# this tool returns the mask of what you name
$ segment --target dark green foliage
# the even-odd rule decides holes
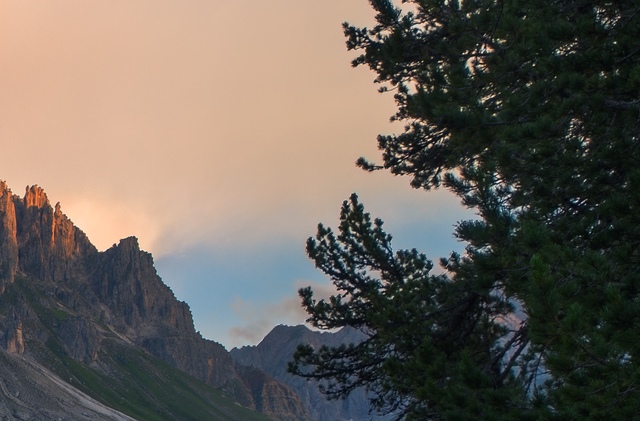
[[[376,394],[374,405],[383,412],[398,412],[411,415],[409,419],[433,418],[448,411],[457,416],[461,406],[472,415],[480,408],[490,417],[503,418],[515,412],[526,396],[520,386],[524,380],[511,375],[511,369],[517,357],[505,354],[512,347],[522,352],[528,344],[526,329],[521,329],[515,334],[496,319],[513,310],[502,294],[493,293],[491,282],[477,282],[471,276],[452,283],[446,276],[429,274],[433,266],[426,256],[414,250],[391,251],[391,236],[385,233],[380,220],[372,221],[354,194],[343,206],[339,236],[320,225],[316,239],[309,239],[306,250],[318,267],[331,276],[341,294],[332,297],[330,302],[316,301],[310,288],[301,290],[300,294],[315,326],[328,329],[349,326],[360,328],[369,337],[358,345],[313,350],[310,346],[301,346],[296,354],[297,364],[316,366],[315,372],[309,372],[294,364],[290,369],[300,374],[333,380],[324,390],[330,397],[338,398],[363,385]],[[449,261],[450,266],[462,265],[461,257],[453,255]],[[497,341],[508,336],[510,347],[500,347]]]
[[[312,323],[324,329],[349,325],[362,328],[370,338],[354,348],[314,350],[302,347],[291,370],[309,377],[333,380],[327,391],[333,398],[346,394],[356,385],[367,385],[375,393],[377,409],[411,419],[640,419],[639,375],[640,327],[640,192],[640,2],[556,1],[448,1],[410,0],[411,8],[383,0],[370,0],[377,13],[377,25],[371,30],[344,25],[348,48],[364,51],[352,64],[369,66],[378,76],[376,81],[394,90],[399,112],[392,118],[407,122],[404,133],[377,138],[384,162],[379,166],[360,159],[357,164],[366,170],[387,169],[396,175],[410,175],[414,188],[448,188],[479,215],[480,221],[462,221],[454,234],[469,244],[464,257],[454,255],[442,262],[448,276],[430,276],[431,263],[417,251],[393,251],[379,221],[372,223],[354,196],[343,208],[339,236],[320,226],[317,238],[308,240],[308,255],[332,278],[340,293],[328,303],[315,301],[309,288],[300,292]],[[518,315],[523,323],[506,323]]]

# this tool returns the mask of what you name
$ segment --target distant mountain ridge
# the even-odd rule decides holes
[[[195,331],[189,305],[178,300],[157,274],[150,254],[140,250],[135,237],[125,239],[102,253],[92,245],[86,235],[62,213],[60,205],[52,207],[44,191],[36,186],[27,187],[24,198],[14,195],[4,182],[0,180],[0,354],[5,358],[28,361],[53,373],[69,385],[104,405],[140,420],[183,420],[194,419],[238,420],[267,419],[244,408],[256,410],[272,419],[280,421],[309,421],[308,412],[293,390],[261,371],[236,364],[222,345],[204,338]],[[0,403],[5,402],[9,412],[19,407],[0,385]],[[11,419],[57,419],[35,413],[32,408],[21,418],[16,415]],[[69,413],[67,419],[77,419],[74,414]],[[225,394],[240,404],[233,403]]]
[[[335,400],[329,401],[319,392],[317,383],[287,373],[287,363],[293,360],[293,355],[299,344],[304,343],[318,348],[324,345],[331,347],[343,344],[358,343],[366,337],[363,333],[350,327],[346,327],[336,332],[325,332],[313,331],[303,325],[293,326],[278,325],[258,345],[232,349],[230,353],[233,359],[240,363],[261,369],[271,376],[293,388],[298,394],[302,400],[310,409],[311,418],[315,421],[348,421],[387,420],[393,417],[380,417],[370,412],[370,407],[365,390],[361,389],[355,390],[346,400]]]

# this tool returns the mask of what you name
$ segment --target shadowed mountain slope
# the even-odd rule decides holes
[[[140,420],[260,420],[269,418],[280,421],[304,421],[309,419],[305,407],[293,391],[262,372],[243,367],[234,362],[221,344],[202,338],[195,330],[190,310],[187,304],[178,300],[157,274],[150,254],[140,250],[136,238],[126,238],[104,252],[98,252],[85,235],[61,211],[60,205],[51,206],[43,190],[36,186],[28,187],[23,198],[14,195],[4,182],[0,182],[0,346],[5,352],[34,363],[53,373],[66,383],[101,403]]]
[[[302,343],[308,344],[317,349],[324,345],[331,347],[343,344],[356,343],[364,339],[364,334],[354,329],[347,327],[335,333],[312,331],[303,325],[293,326],[278,325],[256,346],[247,346],[231,350],[230,354],[239,363],[257,368],[263,371],[293,388],[304,402],[310,409],[311,416],[314,421],[363,421],[373,419],[378,420],[391,419],[391,416],[382,418],[369,414],[370,406],[364,389],[355,390],[346,400],[328,400],[318,391],[318,383],[294,376],[287,372],[287,363],[293,360],[293,355],[298,345]]]

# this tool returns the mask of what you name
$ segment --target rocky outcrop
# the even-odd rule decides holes
[[[93,291],[103,305],[111,310],[108,323],[144,349],[175,367],[212,386],[222,388],[244,406],[262,413],[276,420],[289,421],[306,421],[310,419],[308,411],[294,391],[269,376],[263,387],[257,387],[248,379],[242,376],[242,367],[236,364],[224,347],[216,342],[204,339],[195,331],[191,313],[187,304],[176,300],[171,290],[162,281],[156,272],[151,255],[139,249],[137,239],[131,236],[98,256],[91,279]]]
[[[9,323],[6,332],[6,351],[10,353],[16,353],[20,354],[24,353],[25,348],[24,345],[24,340],[22,332],[22,322],[18,321],[14,321]]]
[[[334,347],[342,344],[357,343],[366,338],[363,333],[351,328],[344,328],[334,333],[313,331],[302,325],[292,327],[281,325],[276,327],[256,346],[248,346],[231,350],[230,355],[239,363],[260,369],[277,380],[291,387],[310,410],[310,416],[315,421],[350,421],[381,420],[392,419],[392,417],[378,417],[369,413],[371,408],[368,402],[366,392],[361,388],[351,393],[347,399],[329,401],[318,391],[318,383],[294,376],[287,372],[288,362],[293,360],[293,354],[300,343],[306,343],[317,349],[324,345]]]
[[[151,353],[172,365],[192,375],[202,381],[215,387],[221,387],[231,380],[237,377],[235,363],[223,346],[215,342],[203,339],[194,335],[190,337],[179,336],[146,338],[141,341],[141,345]],[[248,402],[247,406],[251,407],[251,403]]]
[[[130,236],[97,256],[91,266],[92,272],[90,283],[94,294],[110,311],[114,318],[110,321],[122,330],[129,329],[131,334],[145,336],[159,335],[164,336],[180,334],[195,334],[191,312],[187,304],[177,300],[169,287],[164,284],[156,272],[151,254],[140,250],[137,239]]]
[[[200,380],[215,387],[220,387],[244,406],[262,413],[275,420],[282,421],[311,421],[309,410],[291,388],[279,382],[260,370],[235,363],[228,352],[220,344],[197,337],[164,337],[146,338],[140,344],[151,353],[183,371],[191,374]]]
[[[19,253],[18,266],[20,270],[32,274],[43,281],[54,282],[70,281],[78,275],[77,271],[81,268],[76,267],[81,259],[97,254],[97,250],[90,242],[84,233],[73,224],[61,211],[60,204],[56,204],[55,210],[52,208],[44,191],[38,186],[27,187],[23,200],[13,195],[17,233],[17,242]]]
[[[239,366],[238,373],[246,387],[250,390],[256,410],[266,415],[275,420],[288,421],[311,420],[308,408],[302,402],[294,391],[290,388],[277,381],[263,371],[250,366]]]
[[[0,249],[2,252],[0,254],[0,293],[4,291],[5,283],[13,283],[16,272],[18,268],[18,259],[17,230],[15,210],[12,193],[4,181],[0,181]]]
[[[61,322],[58,328],[58,335],[66,349],[67,353],[74,359],[78,361],[95,361],[98,357],[98,353],[102,336],[96,327],[89,321],[83,318],[67,318]]]
[[[141,250],[135,237],[126,238],[104,252],[98,252],[85,235],[62,213],[60,203],[53,208],[43,190],[37,186],[27,187],[24,198],[14,195],[4,182],[0,182],[0,310],[0,344],[7,352],[50,361],[54,356],[68,365],[71,359],[88,364],[106,376],[121,370],[128,360],[113,349],[128,349],[158,358],[207,384],[224,390],[247,408],[260,410],[277,421],[305,421],[310,418],[294,391],[263,373],[263,380],[256,371],[248,378],[244,369],[234,361],[220,344],[206,340],[195,330],[189,305],[177,300],[170,288],[164,284],[155,270],[152,255]]]
[[[5,320],[4,336],[2,338],[2,348],[10,353],[22,354],[25,350],[25,345],[23,331],[23,323],[30,325],[37,319],[37,316],[32,309],[19,299],[16,305],[9,306]]]

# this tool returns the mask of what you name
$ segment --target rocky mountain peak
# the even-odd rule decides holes
[[[0,293],[8,283],[12,283],[18,270],[36,275],[40,279],[58,282],[68,279],[72,274],[77,259],[97,253],[97,249],[92,245],[84,233],[73,224],[62,211],[59,204],[53,209],[43,189],[35,185],[26,188],[24,199],[14,195],[3,180],[0,184],[0,250]]]
[[[6,283],[13,283],[18,266],[17,226],[16,216],[14,202],[12,192],[7,186],[6,182],[0,180],[0,249],[3,253],[0,253],[0,293],[4,291]]]
[[[13,194],[4,181],[0,181],[0,354],[9,353],[46,364],[57,360],[64,362],[51,368],[74,367],[62,380],[79,381],[91,370],[98,371],[93,376],[108,376],[123,370],[128,363],[127,354],[141,364],[159,365],[149,362],[152,357],[215,388],[221,388],[243,406],[258,411],[277,421],[308,421],[308,412],[294,391],[257,369],[249,369],[234,362],[222,345],[203,338],[195,329],[189,305],[179,300],[157,274],[151,254],[140,249],[137,238],[129,236],[104,252],[99,252],[62,211],[59,203],[52,207],[43,189],[37,186],[26,187],[24,199]]]
[[[379,417],[371,413],[367,395],[365,389],[356,389],[346,399],[329,401],[319,392],[318,383],[291,375],[287,370],[288,362],[292,361],[294,352],[300,344],[307,344],[317,349],[323,346],[335,347],[344,344],[358,343],[366,339],[366,335],[360,331],[347,326],[336,332],[325,332],[313,331],[304,325],[292,326],[280,325],[273,328],[257,346],[247,346],[232,349],[230,353],[233,358],[241,364],[257,368],[294,389],[310,409],[310,416],[315,421],[365,421],[369,420],[388,421],[394,417]]]
[[[8,191],[10,193],[11,191],[6,182],[7,181],[1,180],[0,181],[0,195],[2,195],[6,192]]]
[[[24,200],[24,205],[27,209],[31,207],[41,208],[46,207],[51,207],[47,196],[43,189],[36,185],[27,186],[25,190]]]

